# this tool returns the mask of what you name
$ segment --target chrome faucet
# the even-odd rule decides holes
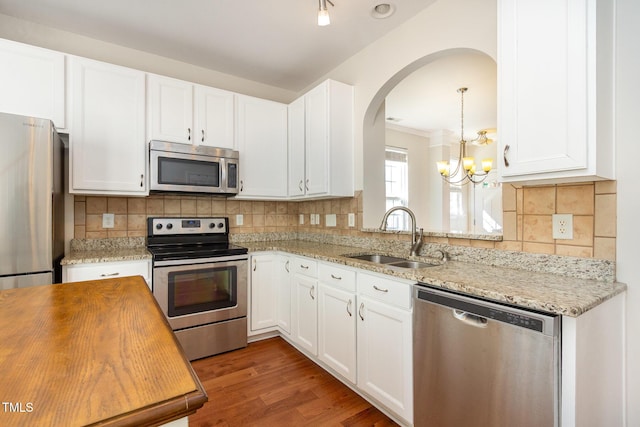
[[[396,206],[389,209],[384,215],[381,224],[379,228],[382,231],[386,231],[387,227],[387,222],[389,215],[393,212],[397,210],[401,210],[407,213],[410,217],[412,224],[411,234],[411,238],[412,244],[410,252],[410,256],[416,256],[418,253],[423,242],[423,230],[424,229],[420,228],[419,236],[417,239],[416,226],[416,221],[414,213],[410,209],[403,206]]]

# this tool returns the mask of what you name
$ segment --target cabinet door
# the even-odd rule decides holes
[[[309,91],[305,96],[305,122],[306,176],[305,182],[307,195],[320,195],[328,192],[328,158],[329,154],[328,149],[328,97],[327,82]]]
[[[57,128],[65,128],[65,59],[64,54],[7,40],[0,40],[0,95],[0,111],[8,113],[50,119]]]
[[[317,353],[317,279],[304,276],[300,274],[294,274],[293,278],[292,287],[293,294],[292,298],[293,326],[292,330],[294,341],[304,349],[316,357]]]
[[[71,59],[71,84],[70,169],[71,193],[139,195],[147,194],[146,176],[147,158],[145,131],[145,74],[140,71],[75,57]]]
[[[155,75],[148,75],[148,91],[149,139],[183,143],[192,143],[196,137],[196,131],[193,127],[193,84],[188,82]]]
[[[275,198],[286,197],[287,193],[287,105],[253,97],[238,95],[237,100],[237,145],[240,155],[240,192],[239,197],[258,197]]]
[[[355,315],[356,303],[355,294],[330,286],[320,282],[318,296],[318,354],[319,358],[338,373],[354,384],[356,383],[356,319]]]
[[[498,103],[500,174],[503,181],[514,181],[562,178],[582,178],[592,180],[597,176],[613,179],[613,134],[611,130],[613,104],[611,96],[613,62],[612,19],[611,2],[598,2],[598,14],[594,0],[565,0],[538,2],[527,0],[503,0],[498,2],[499,49],[498,68],[499,82]],[[544,22],[544,31],[540,31],[540,22]]]
[[[267,254],[263,255],[253,255],[251,263],[251,329],[253,331],[276,326],[277,311],[276,310],[277,305],[276,262],[276,256],[272,254]]]
[[[389,408],[407,420],[413,420],[412,343],[412,316],[410,311],[400,309],[359,295],[357,336],[358,366],[357,382],[359,387]]]
[[[288,195],[292,197],[305,196],[305,102],[304,98],[300,98],[288,105],[288,168],[289,172],[288,185]]]
[[[195,86],[195,127],[194,144],[233,149],[235,144],[234,137],[234,93],[214,88],[203,86]]]
[[[289,335],[291,332],[291,267],[290,257],[283,255],[279,255],[277,264],[278,264],[276,276],[277,282],[277,324],[281,332]]]

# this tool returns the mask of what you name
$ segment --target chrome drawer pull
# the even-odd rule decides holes
[[[314,293],[313,291],[315,290],[315,286],[312,286],[310,289],[309,293],[312,299],[314,300],[315,298]]]
[[[359,308],[358,314],[362,321],[364,321],[364,317],[363,316],[362,311],[364,308],[364,303],[361,303],[360,307]]]
[[[188,128],[188,139],[190,142],[191,138],[191,128]]]
[[[306,266],[301,264],[300,267],[303,269],[309,269],[309,266]]]
[[[116,273],[105,273],[100,275],[100,277],[110,277],[117,276],[121,273],[118,272],[114,272]]]
[[[373,288],[378,291],[381,292],[387,293],[388,291],[388,289],[385,289],[379,288],[375,285],[373,285]]]
[[[253,261],[253,271],[255,272],[257,267],[257,263],[255,259]]]
[[[352,317],[351,307],[352,303],[352,301],[353,300],[349,299],[346,309],[349,316],[350,317]]]
[[[204,142],[205,140],[205,133],[203,129],[202,132],[202,136],[201,141]]]
[[[334,276],[336,275],[331,274],[331,277],[336,280],[342,280],[342,277]]]
[[[285,268],[288,274],[290,272],[289,269],[289,262],[287,259],[287,262],[285,264]]]

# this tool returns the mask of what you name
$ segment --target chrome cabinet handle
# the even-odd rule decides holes
[[[141,174],[141,179],[140,177],[141,181],[140,186],[141,188],[144,187],[144,176],[145,175]]]
[[[188,128],[188,139],[190,142],[191,138],[191,128]]]
[[[301,192],[304,191],[302,186],[303,184],[303,180],[300,180],[299,183],[299,189]]]
[[[507,158],[507,155],[509,151],[510,147],[511,146],[507,144],[506,146],[505,144],[504,153],[503,151],[504,163],[505,167],[509,167],[510,166],[509,162]]]
[[[307,270],[305,269],[309,269],[309,266],[307,266],[300,264],[300,266],[301,268]]]
[[[285,264],[285,269],[287,272],[288,273],[290,272],[289,267],[289,262],[291,261],[287,260],[287,262]]]
[[[257,264],[255,258],[253,261],[253,270],[255,273],[257,266]]]
[[[309,291],[310,296],[314,301],[315,299],[314,293],[315,287],[316,286],[312,286]]]
[[[118,272],[114,272],[116,273],[105,273],[100,275],[100,277],[110,277],[119,276],[120,273]]]
[[[364,308],[364,303],[361,303],[359,309],[358,313],[360,318],[361,318],[362,321],[364,321],[364,318],[362,312]]]
[[[309,191],[309,179],[306,179],[305,186],[306,191]]]
[[[336,275],[331,274],[331,278],[335,279],[336,280],[342,280],[342,277],[334,276]]]
[[[348,313],[349,317],[352,317],[351,307],[352,303],[352,301],[353,300],[349,299],[346,309],[347,313]]]
[[[202,135],[201,141],[204,142],[205,140],[205,132],[206,131],[202,130],[201,129]]]
[[[388,291],[388,289],[379,288],[375,285],[373,285],[373,288],[377,291],[385,293],[389,292]]]
[[[242,193],[243,189],[243,180],[241,180],[240,183],[240,190]]]

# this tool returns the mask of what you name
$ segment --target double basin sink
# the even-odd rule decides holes
[[[407,269],[415,269],[431,267],[439,265],[425,262],[410,260],[403,258],[378,254],[367,254],[363,255],[344,255],[348,258],[372,262],[383,265],[390,268]]]

